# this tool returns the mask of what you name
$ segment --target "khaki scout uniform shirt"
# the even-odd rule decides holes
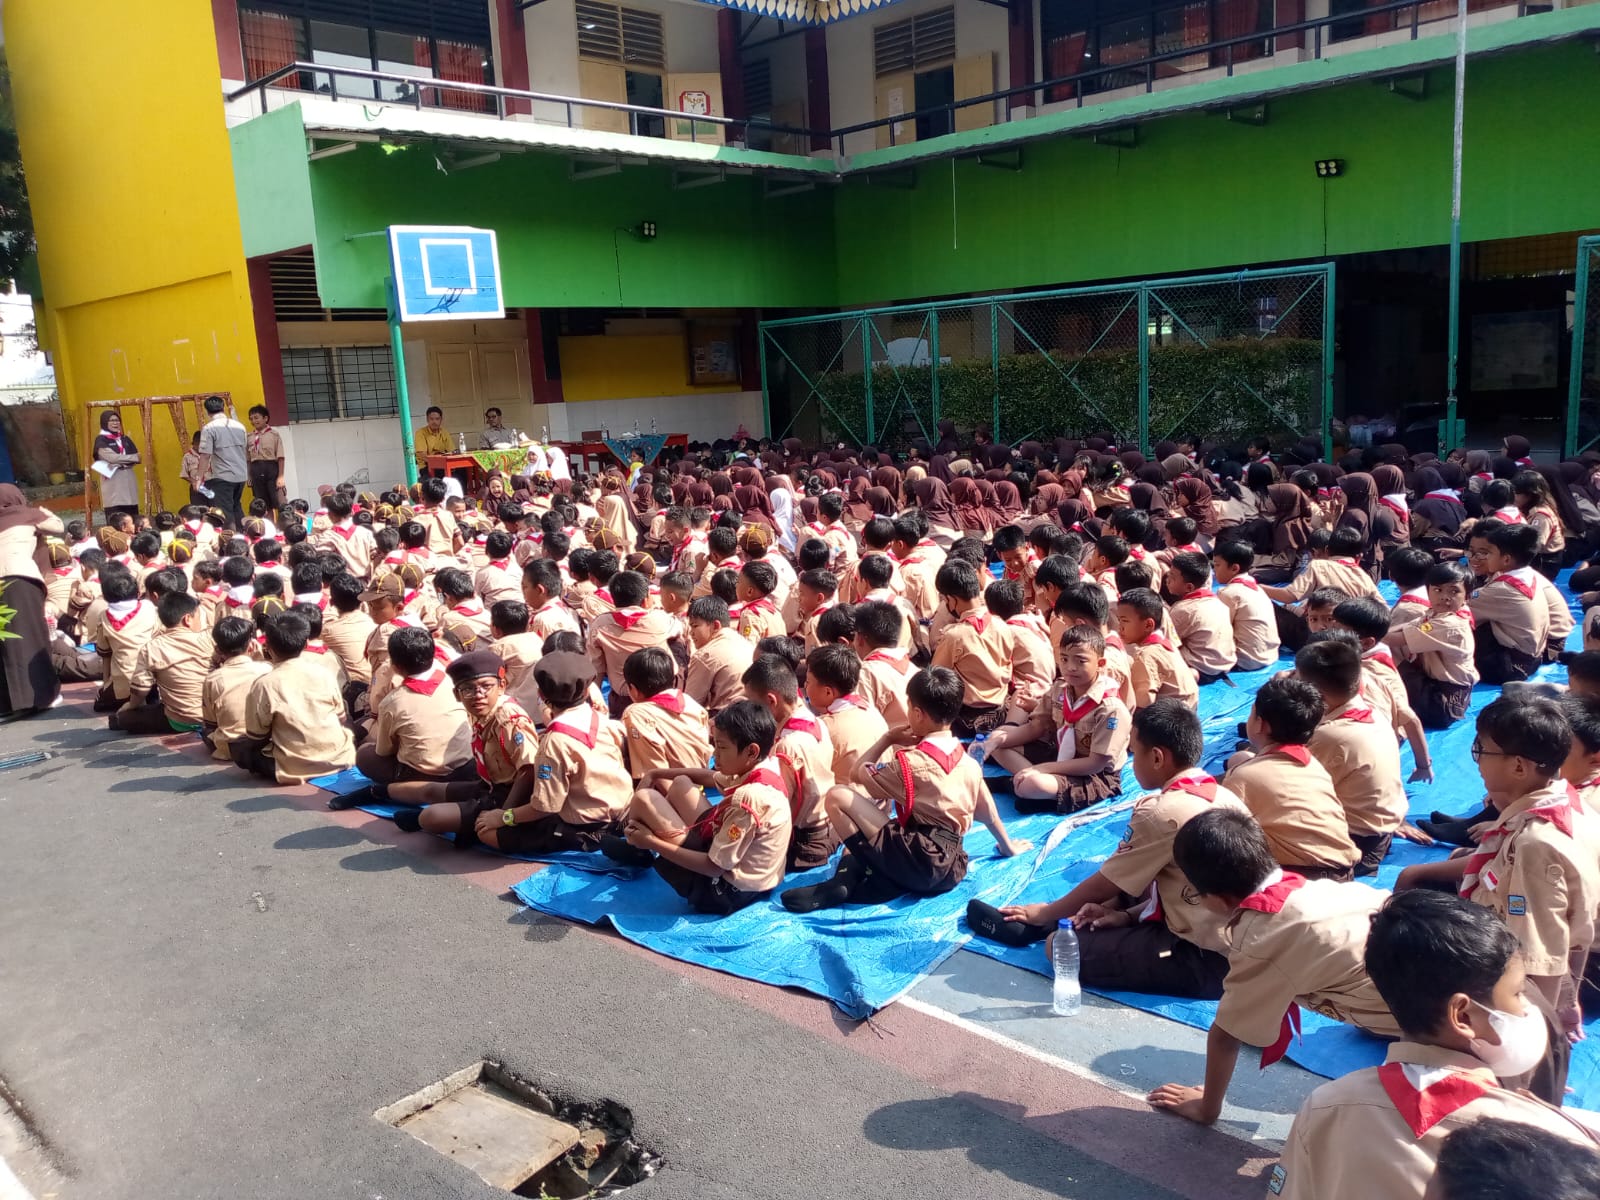
[[[855,767],[865,753],[873,747],[888,729],[884,716],[859,694],[840,698],[819,718],[827,730],[833,749],[832,775],[837,783],[850,782]]]
[[[1425,674],[1432,678],[1446,683],[1469,686],[1477,683],[1479,676],[1475,666],[1475,636],[1468,608],[1457,612],[1442,613],[1424,609],[1420,619],[1403,625],[1399,631],[1398,646],[1407,658],[1416,660]]]
[[[1177,650],[1156,640],[1158,634],[1126,649],[1130,660],[1130,677],[1134,698],[1133,708],[1146,707],[1158,698],[1172,696],[1192,704],[1197,701],[1199,692],[1198,681],[1194,671]]]
[[[401,764],[426,775],[444,776],[472,759],[468,715],[456,696],[443,668],[436,665],[421,678],[406,678],[382,700],[373,729],[374,748],[380,756],[397,758]]]
[[[113,617],[108,608],[102,610],[97,630],[91,626],[89,639],[109,651],[109,678],[116,700],[125,702],[131,694],[130,682],[141,650],[159,627],[156,606],[146,600],[140,600],[135,610],[124,618]]]
[[[633,793],[633,782],[623,759],[624,734],[621,725],[585,705],[558,713],[538,742],[534,786],[525,803],[542,813],[554,813],[567,825],[584,825],[615,821],[624,814]]]
[[[782,883],[792,828],[789,801],[782,790],[780,765],[771,757],[758,764],[741,782],[728,781],[722,802],[710,811],[714,814],[712,836],[706,854],[733,887],[743,892],[766,892]]]
[[[1567,639],[1576,624],[1566,599],[1550,580],[1541,573],[1534,572],[1534,580],[1539,596],[1543,599],[1548,617],[1547,640],[1563,650]]]
[[[782,613],[770,596],[740,606],[735,622],[738,633],[753,645],[765,637],[784,636],[787,631]]]
[[[1056,662],[1045,622],[1034,612],[1025,612],[1004,622],[1013,632],[1014,642],[1011,699],[1030,710],[1041,701],[1051,689],[1056,677]]]
[[[1438,1047],[1400,1040],[1389,1047],[1384,1067],[1362,1069],[1317,1087],[1303,1104],[1291,1127],[1279,1165],[1270,1174],[1267,1192],[1284,1200],[1419,1200],[1433,1175],[1441,1144],[1451,1132],[1485,1119],[1506,1119],[1535,1127],[1594,1149],[1594,1138],[1559,1110],[1524,1094],[1501,1087],[1492,1073],[1475,1057]],[[1446,1097],[1435,1089],[1453,1079],[1478,1093]],[[1388,1083],[1408,1097],[1406,1113],[1396,1106],[1383,1072],[1389,1072]],[[1419,1092],[1424,1087],[1441,1101],[1423,1109]]]
[[[598,678],[608,678],[613,695],[626,696],[624,665],[629,656],[639,650],[652,647],[667,648],[672,632],[672,619],[660,609],[631,608],[604,613],[590,624],[587,642],[588,654]]]
[[[861,595],[856,603],[878,602],[887,603],[894,607],[901,613],[902,623],[898,645],[902,650],[911,651],[921,627],[916,614],[903,596],[888,587],[867,592]]]
[[[780,727],[771,753],[780,765],[786,785],[790,788],[792,826],[796,831],[820,826],[828,822],[822,802],[835,781],[833,766],[834,751],[826,726],[807,711],[797,711]]]
[[[553,633],[564,630],[581,634],[582,630],[575,615],[565,604],[558,600],[551,600],[540,608],[530,612],[528,632],[537,636],[541,644]]]
[[[900,649],[874,649],[863,659],[858,691],[867,702],[881,714],[888,727],[893,727],[906,724],[909,719],[909,708],[906,694],[909,680],[917,671],[910,662],[908,651]]]
[[[159,689],[161,705],[169,720],[198,725],[203,723],[202,689],[215,653],[215,644],[209,632],[204,630],[191,630],[180,626],[170,629],[159,629],[139,651],[130,681],[130,695],[139,700],[153,685]]]
[[[1101,865],[1100,874],[1125,894],[1145,898],[1141,919],[1161,919],[1174,935],[1210,951],[1221,951],[1226,947],[1220,931],[1224,921],[1194,900],[1188,880],[1172,859],[1172,846],[1178,832],[1190,819],[1217,806],[1243,810],[1245,804],[1231,791],[1197,768],[1191,768],[1168,782],[1161,791],[1136,799],[1127,829],[1116,851]]]
[[[281,438],[270,426],[259,433],[253,430],[247,435],[248,461],[252,463],[271,461],[275,463],[284,457],[284,453]]]
[[[330,605],[324,617],[322,641],[337,657],[351,680],[370,684],[372,677],[372,665],[366,654],[367,644],[378,627],[363,609],[358,608],[348,613],[341,613]]]
[[[1307,756],[1304,765],[1283,747],[1273,747],[1227,771],[1224,782],[1240,797],[1259,822],[1275,860],[1284,867],[1352,866],[1361,856],[1349,836],[1347,819],[1326,769],[1304,748],[1296,748]]]
[[[475,579],[475,588],[484,605],[490,608],[499,601],[522,601],[521,572],[510,568],[508,560],[491,560],[478,570]]]
[[[344,561],[352,574],[361,580],[367,580],[371,577],[377,556],[376,542],[370,529],[352,522],[346,525],[334,525],[316,537],[315,544],[320,551],[335,553]]]
[[[1540,595],[1534,580],[1536,573],[1529,567],[1494,577],[1467,602],[1478,624],[1493,623],[1491,635],[1501,644],[1528,655],[1542,657],[1549,634],[1549,608]],[[1531,596],[1518,589],[1513,580],[1533,588]]]
[[[754,645],[734,630],[723,627],[702,647],[694,650],[687,667],[685,689],[691,697],[708,709],[713,716],[743,696],[742,674],[751,666],[754,655]]]
[[[964,685],[964,703],[971,706],[996,707],[1005,704],[1014,664],[1016,632],[982,608],[965,613],[946,628],[933,653],[932,666],[951,668],[961,677]]]
[[[947,558],[945,552],[928,539],[917,545],[898,565],[903,581],[905,598],[921,622],[929,621],[941,606],[935,583],[936,574]]]
[[[1313,557],[1307,563],[1306,568],[1282,589],[1290,601],[1298,602],[1315,590],[1326,587],[1335,588],[1351,598],[1369,597],[1381,600],[1381,595],[1371,577],[1354,559]]]
[[[1082,697],[1070,697],[1065,680],[1059,681],[1051,690],[1047,702],[1058,748],[1057,761],[1064,762],[1093,755],[1104,755],[1109,761],[1108,770],[1120,771],[1127,758],[1131,734],[1131,716],[1120,698],[1116,681],[1102,674]]]
[[[455,553],[455,540],[459,532],[459,527],[453,515],[443,508],[430,509],[418,509],[414,519],[427,530],[428,537],[427,548],[432,554],[449,556]],[[435,568],[450,564],[435,564]]]
[[[971,826],[981,790],[985,787],[980,765],[967,754],[958,739],[948,735],[935,735],[872,766],[867,791],[873,799],[892,802],[892,812],[906,817],[909,825],[942,827],[963,836]],[[902,753],[911,777],[911,793],[908,798],[899,758]]]
[[[1389,897],[1388,893],[1361,883],[1311,879],[1286,895],[1278,912],[1249,907],[1239,907],[1226,926],[1229,966],[1215,1020],[1222,1030],[1251,1046],[1268,1047],[1279,1037],[1284,1014],[1292,1003],[1384,1037],[1399,1037],[1402,1032],[1366,972],[1364,954],[1372,917]]]
[[[1180,652],[1185,661],[1197,671],[1209,675],[1221,675],[1234,669],[1237,657],[1230,609],[1207,588],[1192,593],[1170,606],[1170,616],[1180,640]]]
[[[1277,629],[1273,602],[1262,592],[1253,577],[1241,574],[1217,590],[1217,597],[1229,610],[1237,659],[1259,665],[1270,665],[1279,659],[1281,644]]]
[[[1424,620],[1430,615],[1431,603],[1426,587],[1419,587],[1402,593],[1390,610],[1390,629],[1391,633]]]
[[[1308,742],[1308,748],[1331,777],[1336,795],[1345,812],[1350,833],[1364,835],[1392,834],[1405,820],[1408,809],[1398,747],[1389,724],[1380,722],[1378,716],[1359,696],[1326,713]]]
[[[705,768],[710,757],[709,714],[704,707],[682,690],[669,690],[643,701],[630,704],[623,712],[621,720],[625,732],[629,766],[635,780],[652,770]]]
[[[270,666],[246,654],[241,654],[224,661],[207,675],[202,685],[202,718],[205,725],[215,727],[212,737],[213,757],[225,761],[231,761],[229,744],[246,736],[246,705],[251,685],[270,670]]]
[[[308,641],[303,651],[303,655],[308,663],[318,667],[328,674],[342,695],[344,687],[349,683],[349,678],[340,659],[319,638]]]
[[[303,783],[309,778],[345,769],[354,763],[354,744],[350,731],[341,724],[346,708],[332,677],[321,667],[308,662],[303,655],[277,664],[252,685],[246,701],[246,733],[251,737],[270,738],[278,783]]]
[[[495,708],[480,721],[469,717],[472,752],[479,777],[495,787],[508,787],[522,769],[533,767],[537,757],[539,738],[532,718],[522,706],[508,696],[503,696]]]
[[[480,599],[474,597],[465,602],[449,607],[440,607],[436,612],[436,636],[463,654],[492,646],[491,624],[487,609]]]
[[[1493,909],[1519,939],[1528,975],[1547,977],[1565,975],[1571,968],[1570,956],[1575,949],[1590,947],[1594,940],[1596,911],[1600,903],[1600,828],[1566,781],[1560,779],[1519,799],[1506,808],[1496,826],[1479,841],[1480,852],[1495,847],[1493,858],[1480,869],[1475,885],[1463,881],[1462,894],[1473,902]],[[1556,805],[1562,819],[1545,819],[1532,810],[1543,803]]]
[[[542,656],[543,639],[531,631],[509,635],[494,643],[494,650],[501,657],[506,679],[506,691],[525,709],[529,708],[531,696],[537,703],[538,695],[532,671]]]

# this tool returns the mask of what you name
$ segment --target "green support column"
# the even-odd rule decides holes
[[[403,453],[408,484],[416,484],[419,476],[414,445],[406,366],[405,362],[401,323],[398,314],[399,308],[394,279],[387,280],[388,321],[397,397],[397,413],[400,424]]]
[[[758,355],[763,404],[763,417],[766,436],[774,437],[771,413],[771,407],[767,363],[767,346],[768,334],[758,326]]]
[[[929,334],[932,420],[936,428],[941,416],[941,385],[940,381],[941,363],[939,333],[939,309],[931,309],[929,319]]]
[[[1585,237],[1579,239],[1576,272],[1573,330],[1569,371],[1569,395],[1564,447],[1564,458],[1575,458],[1579,451],[1578,442],[1580,419],[1580,405],[1586,348],[1589,279],[1595,255],[1600,254],[1600,238]]]
[[[871,332],[870,318],[864,316],[861,320],[861,335],[863,359],[863,380],[864,384],[866,441],[870,444],[876,443],[875,420],[873,390]]]
[[[1325,461],[1332,462],[1333,453],[1331,427],[1335,365],[1335,267],[1330,263],[1326,268],[1323,325],[1323,368],[1321,413],[1323,456]]]
[[[990,302],[990,320],[993,398],[992,403],[992,419],[994,439],[997,443],[1002,440],[1001,423],[1000,379],[998,334],[999,320],[999,302]]]
[[[1150,424],[1150,321],[1149,288],[1141,285],[1138,289],[1138,361],[1139,371],[1138,416],[1140,451],[1147,457],[1151,454]]]

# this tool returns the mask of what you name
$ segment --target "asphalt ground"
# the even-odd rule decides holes
[[[1077,1020],[1049,1017],[1047,980],[958,952],[905,999],[862,1024],[844,1019],[825,1001],[662,959],[608,934],[532,914],[506,894],[531,866],[453,848],[360,813],[330,813],[314,788],[273,788],[207,758],[193,738],[136,739],[107,731],[79,686],[60,710],[0,727],[0,756],[47,749],[58,757],[0,775],[0,1079],[36,1145],[11,1163],[38,1198],[505,1196],[372,1113],[479,1058],[496,1059],[558,1094],[616,1100],[633,1111],[638,1137],[666,1160],[660,1173],[627,1196],[807,1198],[856,1190],[869,1195],[1221,1200],[1259,1195],[1288,1119],[1315,1078],[1283,1065],[1258,1076],[1243,1064],[1224,1126],[1207,1131],[1150,1111],[1138,1097],[1156,1082],[1199,1079],[1204,1034],[1091,997]]]

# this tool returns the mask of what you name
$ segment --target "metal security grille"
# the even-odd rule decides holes
[[[746,116],[770,116],[772,109],[772,95],[771,62],[768,58],[746,62],[743,67],[743,86]]]
[[[283,348],[281,355],[289,417],[292,422],[394,416],[398,411],[392,359],[387,345],[366,346],[314,347]]]
[[[586,0],[578,0],[576,7],[579,53],[582,57],[619,63],[631,68],[665,69],[664,21],[660,14]]]
[[[906,71],[919,70],[953,61],[956,53],[954,6],[876,27],[874,31],[874,74],[879,77]]]
[[[813,439],[893,446],[921,438],[934,442],[937,422],[948,417],[964,428],[987,427],[1002,442],[1103,434],[1148,452],[1153,442],[1180,435],[1239,444],[1252,434],[1268,433],[1275,441],[1313,436],[1328,444],[1333,366],[1333,267],[1322,265],[994,297],[765,322],[761,327],[763,385],[769,429]]]
[[[1600,442],[1600,236],[1584,236],[1578,242],[1572,323],[1572,342],[1569,374],[1569,400],[1565,454],[1569,460]]]
[[[252,0],[249,8],[282,13],[304,19],[370,27],[418,35],[454,38],[486,46],[490,40],[489,5],[482,0]]]

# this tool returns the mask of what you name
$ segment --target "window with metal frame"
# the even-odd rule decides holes
[[[289,419],[293,422],[389,417],[397,414],[397,397],[391,350],[386,344],[326,347],[285,347],[280,350]]]
[[[630,69],[665,71],[666,67],[664,20],[661,14],[590,0],[577,0],[578,48],[580,57],[621,64]]]
[[[955,9],[951,6],[879,26],[874,29],[874,70],[877,78],[906,71],[917,71],[954,61],[956,56]]]
[[[747,60],[743,65],[743,89],[746,116],[770,116],[773,102],[772,95],[771,60],[767,59]]]

